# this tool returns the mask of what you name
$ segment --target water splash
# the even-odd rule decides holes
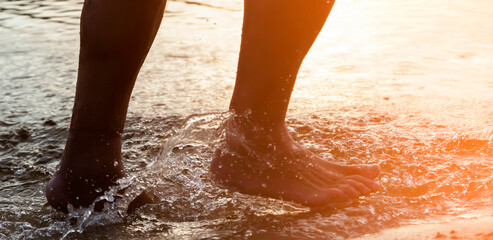
[[[97,226],[103,226],[125,222],[128,218],[127,210],[130,203],[144,191],[149,192],[157,198],[159,202],[145,206],[138,210],[139,218],[158,219],[171,222],[211,220],[240,218],[246,215],[258,216],[265,215],[277,215],[296,214],[307,211],[307,209],[290,203],[277,200],[245,195],[227,190],[216,184],[208,170],[214,151],[222,145],[225,132],[223,127],[232,113],[219,113],[215,114],[197,115],[188,118],[181,129],[177,129],[173,135],[165,141],[159,154],[143,171],[135,173],[128,177],[119,180],[118,185],[113,187],[97,199],[90,207],[78,209],[69,208],[68,219],[75,223],[73,227],[66,232],[62,238],[66,238],[74,233],[83,233],[86,229]],[[95,203],[102,200],[106,202],[102,212],[94,211]]]
[[[291,203],[232,192],[216,184],[208,170],[214,151],[223,144],[225,125],[231,112],[190,116],[182,128],[174,130],[172,136],[166,139],[157,157],[145,169],[120,180],[119,184],[98,199],[107,201],[102,212],[94,212],[94,205],[86,209],[72,210],[68,216],[75,224],[65,233],[66,237],[97,227],[133,222],[129,228],[135,231],[151,232],[148,227],[160,229],[156,231],[177,236],[193,236],[199,227],[202,235],[209,231],[207,226],[212,226],[212,235],[222,231],[240,231],[243,236],[269,236],[273,231],[277,231],[277,236],[285,235],[290,236],[297,235],[306,237],[308,233],[318,237],[335,237],[355,235],[417,218],[421,219],[447,214],[457,215],[486,206],[493,192],[493,163],[475,162],[477,154],[491,156],[491,126],[481,130],[435,137],[415,135],[405,129],[399,129],[393,117],[378,118],[372,117],[355,119],[358,123],[337,123],[318,117],[310,121],[289,120],[290,130],[295,139],[321,153],[332,152],[328,157],[334,157],[342,162],[356,163],[372,162],[376,155],[383,170],[379,180],[382,185],[382,191],[369,198],[363,198],[346,208],[317,213]],[[155,203],[142,207],[133,215],[126,214],[129,204],[144,191],[151,192],[159,200]],[[253,233],[247,229],[261,229],[255,223],[262,217],[277,221],[268,231]],[[475,151],[462,147],[464,142],[475,142]],[[465,151],[472,155],[471,162],[463,158],[457,161],[457,156],[464,156]],[[185,221],[186,225],[174,226]],[[181,232],[172,232],[178,228]],[[124,188],[126,193],[119,193]],[[283,230],[275,230],[282,226]]]

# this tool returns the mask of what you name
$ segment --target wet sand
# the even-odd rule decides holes
[[[378,233],[365,235],[366,236],[351,239],[358,240],[369,240],[373,239],[390,240],[414,240],[437,239],[450,239],[473,240],[489,240],[493,239],[493,216],[491,217],[464,219],[444,220],[440,222],[415,224],[402,226],[384,230]]]

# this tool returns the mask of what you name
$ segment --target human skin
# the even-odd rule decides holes
[[[378,165],[360,165],[344,166],[316,156],[291,138],[286,128],[285,119],[292,90],[302,61],[318,35],[334,3],[323,0],[245,0],[243,31],[236,83],[230,106],[233,116],[228,120],[225,144],[215,154],[210,169],[216,180],[226,186],[245,193],[293,201],[311,207],[323,207],[349,201],[377,190],[378,184],[373,180],[380,172]],[[162,18],[166,2],[162,0],[85,0],[81,19],[81,45],[75,103],[69,134],[59,169],[46,187],[47,200],[56,209],[66,212],[69,203],[76,207],[87,206],[125,174],[121,160],[121,139],[129,100],[137,75],[154,39]]]

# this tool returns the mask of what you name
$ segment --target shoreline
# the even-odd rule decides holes
[[[352,239],[356,240],[361,240],[380,239],[385,240],[389,239],[396,240],[412,240],[435,239],[472,239],[476,240],[485,239],[493,239],[493,216],[481,217],[466,219],[465,218],[457,219],[435,223],[426,223],[405,225],[394,228],[386,229],[376,233],[370,234],[355,238]]]

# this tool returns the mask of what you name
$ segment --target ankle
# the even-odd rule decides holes
[[[114,137],[118,137],[122,134],[125,121],[125,117],[126,113],[122,113],[118,114],[114,113],[111,109],[106,109],[109,107],[93,106],[81,106],[81,104],[76,104],[73,109],[72,119],[70,126],[70,134],[78,136],[85,136],[89,137],[94,136],[98,136],[107,138]]]
[[[76,132],[70,131],[62,157],[61,165],[61,169],[76,169],[80,172],[90,172],[95,170],[109,173],[113,175],[123,176],[123,165],[121,159],[121,136],[117,134],[110,135],[87,132]]]
[[[281,153],[282,151],[286,151],[296,144],[288,132],[286,124],[283,122],[269,122],[259,121],[255,118],[251,118],[244,115],[233,115],[228,124],[226,131],[226,143],[230,151],[245,155],[252,151],[259,153],[268,154]]]
[[[229,130],[237,131],[249,135],[253,135],[250,137],[257,137],[279,135],[283,135],[287,132],[287,128],[284,120],[272,120],[268,118],[259,117],[249,113],[242,114],[234,114],[231,119],[229,126],[228,125]]]

